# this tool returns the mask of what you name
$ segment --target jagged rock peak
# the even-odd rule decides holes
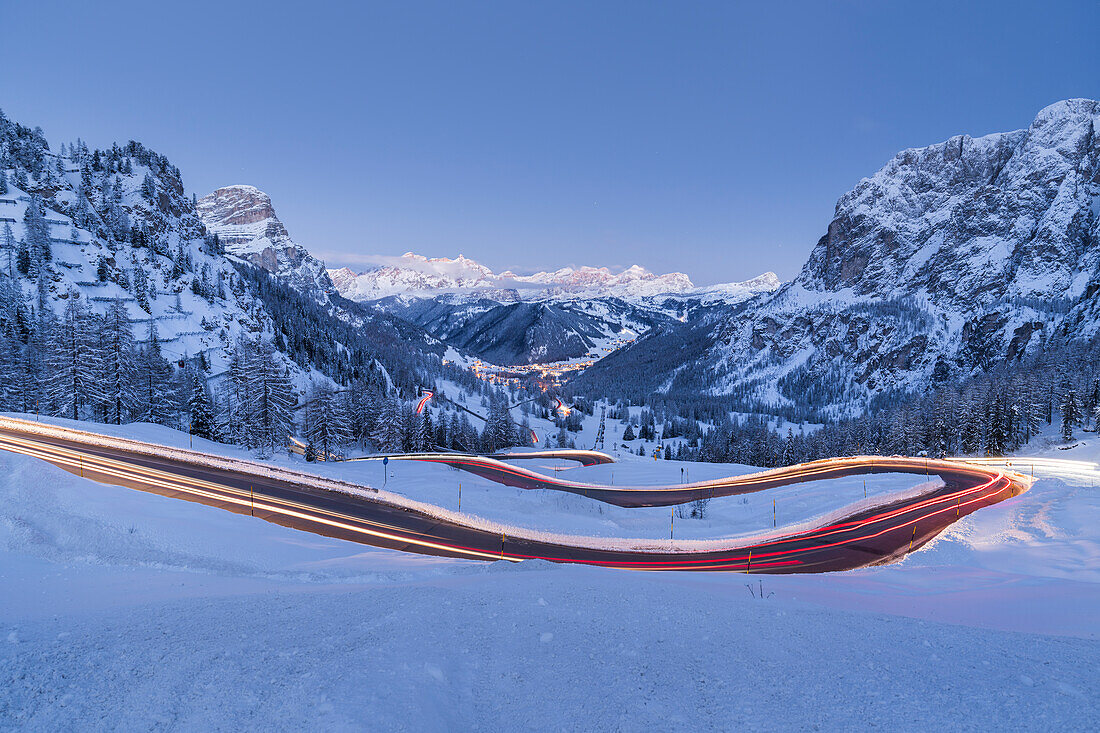
[[[227,253],[269,272],[323,302],[335,289],[322,263],[291,238],[285,226],[278,218],[268,195],[254,186],[239,184],[219,188],[197,201],[196,209],[209,233],[217,235],[224,244]]]
[[[267,220],[278,220],[268,195],[251,185],[239,184],[219,188],[198,201],[198,207],[204,218],[229,226],[239,226],[248,225]]]

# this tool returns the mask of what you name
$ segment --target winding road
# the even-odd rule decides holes
[[[940,476],[945,484],[940,488],[858,510],[825,526],[740,539],[659,541],[552,535],[498,524],[366,487],[261,464],[0,416],[0,449],[39,458],[85,478],[210,505],[294,528],[356,542],[410,552],[468,559],[521,561],[533,559],[643,570],[716,570],[761,573],[801,573],[845,570],[888,562],[921,546],[962,516],[1020,494],[1031,486],[1028,477],[1005,469],[957,462],[895,457],[851,457],[826,460],[712,481],[664,487],[612,487],[565,481],[504,463],[499,458],[448,454],[426,454],[399,458],[446,463],[514,487],[568,491],[622,506],[665,506],[700,498],[736,495],[797,483],[869,473],[897,472]],[[520,454],[524,457],[553,457],[598,462],[610,459],[602,453],[570,451],[572,455]]]

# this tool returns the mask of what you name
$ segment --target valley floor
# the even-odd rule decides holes
[[[909,731],[936,725],[963,728],[1095,729],[1100,722],[1100,474],[1042,478],[1028,493],[965,518],[931,544],[894,565],[822,576],[647,574],[540,563],[482,564],[401,554],[306,534],[207,507],[84,481],[31,458],[0,454],[0,729],[175,728],[200,729],[678,729],[855,728],[871,723]],[[505,488],[463,477],[463,509],[493,519],[562,531],[627,537],[668,530],[669,510],[635,520],[575,497]],[[738,505],[738,497],[713,502],[708,520],[677,519],[679,530],[714,537],[770,528],[772,491]],[[386,488],[440,504],[455,497],[459,474],[449,469],[392,465]],[[792,486],[780,524],[801,521],[862,498],[861,484]],[[663,481],[679,475],[679,463],[625,458],[619,464],[570,472],[616,472],[616,479]],[[363,463],[310,467],[377,484],[381,466]],[[187,437],[143,425],[114,430],[166,444]],[[1091,440],[1071,451],[1045,450],[1058,458],[1097,459],[1100,441]],[[685,464],[695,478],[744,471],[747,467]],[[905,478],[888,478],[868,493],[898,490]]]

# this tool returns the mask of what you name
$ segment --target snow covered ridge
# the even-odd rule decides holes
[[[250,185],[234,185],[220,188],[196,201],[196,211],[210,234],[216,234],[224,245],[226,252],[274,275],[323,304],[335,289],[322,262],[313,257],[306,249],[291,239],[286,228],[278,218],[267,194]]]
[[[10,121],[0,111],[0,266],[27,314],[30,304],[62,313],[75,296],[97,313],[119,301],[133,323],[136,338],[144,342],[155,326],[162,353],[172,361],[202,358],[215,374],[224,367],[226,349],[243,334],[272,334],[276,326],[260,302],[242,286],[235,268],[209,240],[182,183],[181,173],[164,157],[136,142],[94,151],[79,139],[52,152],[41,132]],[[302,370],[289,365],[296,378]]]
[[[765,404],[807,407],[807,395],[814,395],[812,407],[824,418],[861,414],[873,397],[919,390],[933,381],[951,380],[1058,345],[1091,338],[1100,331],[1100,107],[1100,101],[1070,98],[1041,110],[1027,129],[975,138],[963,134],[927,147],[904,150],[838,200],[833,218],[796,279],[744,309],[709,321],[704,352],[665,389],[728,394],[750,389]],[[678,348],[679,339],[670,337],[667,349]]]
[[[649,297],[667,294],[740,297],[744,292],[753,294],[774,290],[780,283],[772,272],[745,282],[696,289],[686,274],[676,272],[658,275],[636,264],[616,274],[606,267],[566,267],[550,272],[545,271],[529,275],[518,275],[510,271],[495,273],[489,268],[461,255],[456,258],[429,258],[410,252],[397,258],[387,258],[385,263],[359,274],[347,267],[328,271],[332,281],[343,296],[354,301],[369,301],[396,295],[412,297],[432,297],[443,292],[475,291],[478,296],[502,298],[498,291],[510,292],[509,300],[583,295],[588,296]]]

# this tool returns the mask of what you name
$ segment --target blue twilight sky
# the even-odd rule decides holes
[[[268,192],[293,237],[335,266],[413,250],[433,257],[464,254],[497,269],[524,270],[584,264],[686,271],[697,284],[745,279],[768,269],[792,278],[828,223],[836,198],[903,148],[930,144],[962,132],[976,135],[1025,127],[1041,107],[1065,97],[1100,97],[1100,3],[1096,2],[689,2],[360,2],[70,2],[0,0],[0,107],[14,120],[42,126],[55,146],[79,136],[98,146],[134,138],[165,154],[182,169],[187,187],[201,195],[223,184],[250,183]]]

